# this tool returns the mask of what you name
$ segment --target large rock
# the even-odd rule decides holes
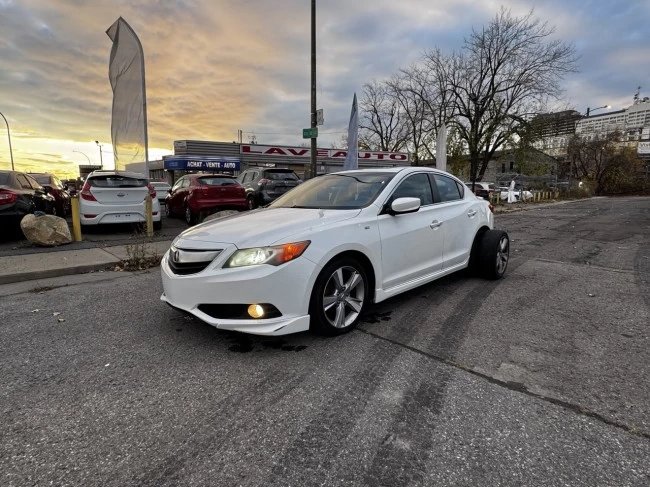
[[[222,210],[207,216],[203,221],[204,222],[228,216],[230,215],[239,213],[238,211],[234,210]]]
[[[72,242],[72,237],[67,223],[65,219],[51,215],[36,216],[28,213],[21,221],[20,226],[25,236],[31,243],[41,246],[56,246],[66,244]]]

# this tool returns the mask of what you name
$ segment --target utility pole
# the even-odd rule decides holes
[[[316,113],[317,109],[316,92],[316,35],[316,0],[311,0],[311,124],[312,132],[317,126],[317,122]],[[310,168],[311,177],[315,177],[317,169],[317,138],[312,136],[311,141],[311,163]]]
[[[100,168],[103,169],[103,160],[102,145],[98,142],[100,141],[96,140],[96,144],[99,148],[100,158]]]
[[[0,116],[4,119],[7,129],[8,140],[9,144],[10,157],[11,161],[11,170],[14,171],[14,164],[12,147],[11,143],[10,130],[8,122],[5,116],[0,111]],[[312,121],[313,119],[314,115],[313,117],[312,115]]]

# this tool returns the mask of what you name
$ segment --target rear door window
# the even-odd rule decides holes
[[[234,185],[238,184],[236,179],[228,177],[210,176],[198,178],[198,182],[201,184],[211,186],[225,186]]]
[[[91,187],[104,188],[139,188],[147,186],[147,180],[143,178],[137,178],[119,175],[101,175],[88,179],[88,183]]]
[[[32,188],[29,182],[25,176],[21,174],[16,175],[16,179],[23,190],[24,189],[32,189]]]
[[[28,175],[25,175],[26,178],[33,189],[42,190],[43,188],[35,179]]]
[[[444,175],[434,174],[433,176],[436,186],[439,197],[441,202],[446,202],[451,201],[458,200],[462,198],[459,187],[454,180]]]

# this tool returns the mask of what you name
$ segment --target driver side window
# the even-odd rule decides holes
[[[421,206],[424,206],[433,204],[433,196],[431,186],[427,174],[423,173],[420,173],[409,176],[398,185],[393,194],[390,201],[393,201],[399,198],[409,197],[414,198],[419,198]]]

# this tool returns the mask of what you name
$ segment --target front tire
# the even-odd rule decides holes
[[[338,335],[351,331],[357,324],[368,300],[369,294],[369,280],[365,270],[356,260],[349,258],[333,260],[322,271],[316,281],[312,293],[310,307],[311,329],[319,333],[327,335]]]
[[[506,271],[509,259],[509,236],[505,231],[499,230],[489,230],[484,233],[480,243],[479,254],[479,264],[481,276],[490,280],[496,280],[502,278]]]
[[[185,207],[185,220],[188,225],[191,226],[195,223],[196,219],[196,217],[189,206],[187,204]]]

